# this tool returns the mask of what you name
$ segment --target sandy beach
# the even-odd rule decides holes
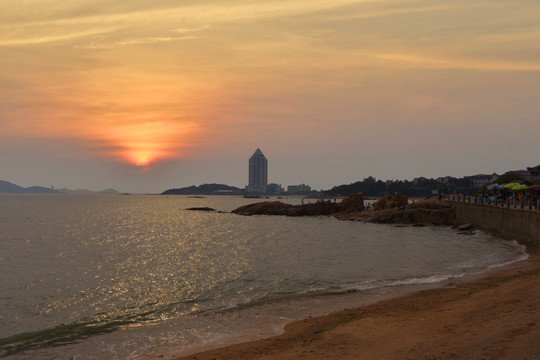
[[[499,272],[482,279],[464,283],[455,283],[443,288],[423,291],[413,295],[335,313],[326,316],[298,321],[287,325],[283,334],[275,337],[225,347],[183,357],[177,357],[176,360],[269,359],[474,359],[534,359],[540,356],[540,254],[537,249],[529,248],[530,258],[516,268]]]

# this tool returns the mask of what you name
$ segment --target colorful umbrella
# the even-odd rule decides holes
[[[509,190],[513,190],[515,186],[520,186],[520,184],[516,183],[507,183],[509,184],[505,184],[501,185],[501,187]]]

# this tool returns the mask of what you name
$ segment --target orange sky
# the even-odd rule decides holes
[[[2,166],[1,179],[24,185],[47,185],[94,188],[115,187],[122,191],[159,192],[168,188],[210,182],[241,186],[247,184],[247,159],[258,146],[269,159],[269,181],[288,185],[303,182],[322,189],[372,176],[384,179],[470,175],[480,172],[505,171],[538,164],[540,65],[540,3],[536,1],[430,1],[400,0],[356,1],[350,0],[216,1],[133,0],[129,1],[78,0],[63,2],[48,0],[24,1],[0,0],[0,159]]]

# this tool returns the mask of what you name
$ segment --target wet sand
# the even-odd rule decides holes
[[[422,291],[413,295],[343,311],[320,317],[297,321],[286,326],[284,334],[278,336],[229,346],[174,359],[180,360],[265,359],[338,359],[342,360],[355,359],[529,359],[540,358],[540,253],[535,249],[527,249],[531,257],[517,268],[500,272],[482,279],[464,283],[458,283],[442,288]]]

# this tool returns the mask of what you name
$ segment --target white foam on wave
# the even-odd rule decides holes
[[[520,253],[518,257],[516,259],[506,262],[498,264],[493,264],[488,267],[488,270],[501,268],[502,267],[509,266],[519,262],[527,260],[531,256],[527,253],[526,248],[526,246],[524,245],[519,244],[516,240],[512,240],[512,244],[518,248]]]
[[[377,289],[381,288],[401,286],[412,285],[434,284],[457,278],[461,278],[466,275],[463,273],[461,274],[442,274],[434,275],[426,277],[419,277],[396,280],[390,280],[382,282],[374,282],[370,284],[366,284],[360,285],[355,288],[356,291],[364,291]]]

